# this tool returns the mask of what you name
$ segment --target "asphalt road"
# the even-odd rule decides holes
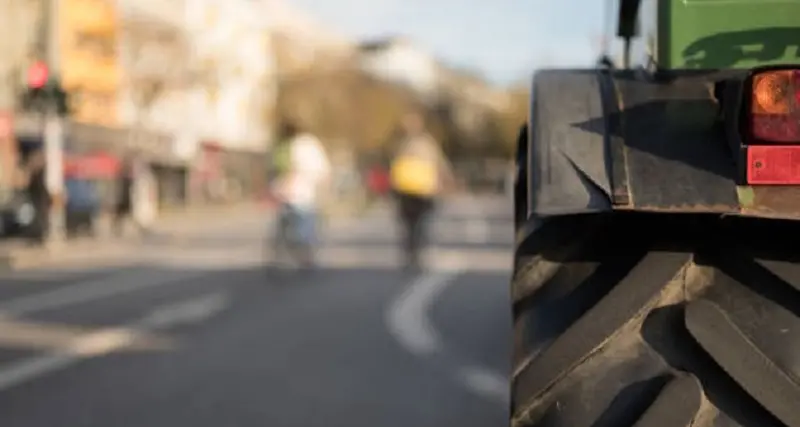
[[[506,199],[452,199],[442,206],[434,221],[434,239],[426,272],[415,277],[398,270],[397,235],[389,207],[377,207],[362,218],[338,221],[326,227],[321,269],[313,272],[280,272],[264,267],[263,235],[270,225],[257,215],[226,218],[202,230],[188,228],[177,241],[150,241],[131,248],[125,258],[105,267],[39,270],[5,274],[0,280],[0,416],[4,427],[245,426],[504,426],[507,406],[506,378],[509,368],[510,320],[507,305],[511,228]]]

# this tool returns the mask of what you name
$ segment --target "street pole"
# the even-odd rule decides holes
[[[51,201],[48,214],[49,223],[46,232],[46,243],[50,246],[57,246],[63,243],[65,239],[65,211],[63,154],[64,138],[63,121],[57,110],[57,106],[53,102],[48,104],[45,113],[44,145],[45,149],[45,173],[46,185]],[[47,4],[47,32],[46,47],[48,68],[54,79],[58,79],[60,75],[59,22],[60,0],[46,0]]]

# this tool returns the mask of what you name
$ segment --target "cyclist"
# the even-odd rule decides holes
[[[426,131],[423,117],[418,114],[410,114],[403,120],[403,129],[405,134],[390,166],[390,176],[391,186],[397,202],[398,218],[404,233],[403,248],[406,269],[417,272],[421,267],[419,255],[423,243],[427,236],[427,221],[445,185],[454,183],[450,165],[437,141]]]
[[[279,164],[277,181],[275,190],[279,201],[278,244],[298,244],[302,250],[302,263],[307,266],[314,265],[313,246],[316,242],[317,232],[316,226],[318,213],[321,206],[322,185],[327,182],[330,174],[330,163],[323,145],[314,135],[303,131],[294,123],[286,123],[283,127],[284,140],[276,149],[276,160]]]

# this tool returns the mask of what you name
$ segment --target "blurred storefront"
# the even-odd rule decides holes
[[[137,129],[121,129],[71,122],[65,124],[65,151],[68,157],[87,160],[84,165],[97,166],[104,172],[92,175],[93,179],[97,180],[106,203],[114,203],[116,175],[109,171],[117,170],[110,167],[109,163],[122,161],[126,156],[135,156],[143,160],[151,169],[154,177],[155,187],[154,192],[159,207],[185,205],[187,201],[186,179],[189,168],[188,161],[177,156],[172,149],[172,139],[169,135]],[[42,147],[41,122],[34,116],[21,116],[15,123],[15,133],[19,142],[22,162],[28,153]],[[96,162],[90,159],[106,159],[107,163],[100,168]]]
[[[200,148],[189,178],[190,198],[194,203],[226,203],[251,199],[255,196],[263,193],[266,187],[266,170],[263,153],[229,149],[216,142],[205,141],[200,144]]]
[[[197,141],[196,164],[191,179],[192,199],[205,203],[219,203],[246,199],[263,193],[266,179],[264,159],[274,130],[270,112],[274,111],[277,93],[276,65],[269,53],[272,49],[272,37],[274,30],[274,19],[264,19],[269,9],[264,2],[232,2],[221,0],[200,0],[187,3],[187,27],[193,42],[193,64],[213,64],[214,78],[193,89],[190,103],[192,130]],[[264,55],[252,55],[254,51],[264,52]]]
[[[209,203],[218,197],[218,187],[213,184],[221,181],[222,171],[220,156],[221,149],[219,145],[212,142],[205,141],[200,144],[200,148],[196,155],[197,157],[191,169],[189,180],[190,194],[190,199],[191,203],[196,204]]]
[[[128,146],[132,147],[134,152],[147,163],[151,170],[156,188],[157,203],[160,208],[176,207],[185,206],[188,202],[186,184],[190,165],[189,161],[177,155],[173,149],[174,145],[173,136],[158,132],[146,131],[140,129],[133,132]]]

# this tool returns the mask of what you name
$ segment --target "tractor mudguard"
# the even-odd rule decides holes
[[[612,198],[611,167],[607,150],[603,103],[601,97],[600,72],[593,70],[542,70],[535,74],[532,81],[526,168],[528,214],[536,217],[607,211],[612,209]],[[594,127],[580,126],[589,123]],[[592,121],[593,117],[601,120]]]
[[[736,190],[737,160],[728,143],[724,127],[718,119],[720,110],[718,102],[714,97],[714,83],[728,76],[718,72],[686,72],[663,75],[657,80],[635,71],[616,71],[608,74],[615,94],[619,112],[609,116],[606,120],[612,122],[611,150],[620,153],[615,161],[625,162],[613,183],[616,208],[647,211],[706,212],[732,213],[738,210],[739,205]]]
[[[709,213],[793,219],[800,219],[800,189],[796,186],[748,186],[742,179],[744,160],[737,149],[741,141],[731,139],[730,133],[726,133],[726,126],[737,127],[740,99],[716,100],[714,86],[719,81],[742,79],[749,72],[742,70],[714,71],[663,71],[657,79],[637,71],[613,71],[605,75],[616,97],[617,112],[612,112],[604,118],[596,118],[580,126],[597,130],[602,123],[611,132],[608,138],[613,168],[612,190],[614,209],[657,212]],[[720,119],[720,103],[734,102],[733,125]]]
[[[715,98],[715,84],[720,81],[742,79],[747,70],[715,71],[665,70],[656,77],[634,70],[544,70],[536,73],[533,80],[527,138],[524,155],[526,159],[520,178],[525,177],[526,200],[516,199],[527,207],[527,216],[542,217],[616,210],[686,213],[709,213],[746,216],[800,219],[800,186],[750,186],[741,181],[742,159],[734,148],[740,141],[731,141],[724,121],[720,120],[720,101]]]

